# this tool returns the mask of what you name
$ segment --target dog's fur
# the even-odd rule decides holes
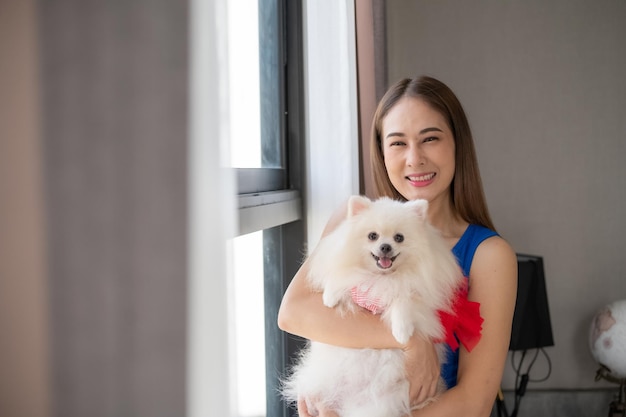
[[[463,278],[453,255],[437,231],[427,221],[427,201],[420,200],[403,203],[386,198],[373,201],[361,196],[354,196],[349,199],[347,219],[321,241],[308,260],[309,268],[308,281],[312,289],[323,293],[323,301],[326,306],[336,308],[345,313],[360,308],[352,299],[351,292],[353,288],[360,288],[383,309],[380,317],[390,328],[395,339],[404,345],[415,332],[434,341],[442,338],[443,332],[437,310],[449,310],[453,294]],[[312,402],[334,411],[343,417],[389,417],[410,414],[409,384],[405,374],[405,359],[402,349],[349,349],[311,341],[301,354],[289,377],[283,383],[282,391],[286,401],[295,402],[300,397],[310,400],[310,411],[314,412]],[[440,343],[440,361],[444,360]],[[441,390],[445,389],[442,381]]]

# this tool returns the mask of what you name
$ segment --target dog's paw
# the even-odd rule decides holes
[[[407,322],[401,322],[396,321],[392,323],[392,334],[397,341],[402,344],[406,344],[412,335],[414,331],[414,326]]]
[[[332,292],[330,291],[324,291],[322,295],[323,300],[323,304],[328,307],[333,308],[338,304],[341,298]]]

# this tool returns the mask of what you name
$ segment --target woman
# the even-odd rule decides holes
[[[434,394],[439,376],[444,376],[449,388],[436,402],[411,414],[416,417],[441,416],[488,416],[498,392],[508,348],[517,287],[517,263],[515,254],[507,242],[496,234],[486,205],[469,125],[461,105],[452,91],[444,83],[429,77],[404,79],[392,86],[379,103],[372,128],[371,159],[376,194],[402,200],[425,199],[429,201],[429,221],[438,228],[457,258],[462,269],[469,282],[469,299],[480,303],[480,312],[484,320],[481,340],[469,354],[462,346],[440,370],[433,344],[415,335],[405,346],[400,346],[379,318],[365,310],[343,317],[322,304],[321,294],[311,292],[306,285],[307,263],[303,264],[286,291],[279,312],[278,323],[282,330],[324,343],[354,348],[400,348],[405,350],[407,371],[411,382],[410,395],[412,404],[418,404]],[[330,219],[323,234],[328,234],[345,218],[346,208],[342,207]],[[299,404],[300,415],[309,416],[302,400]],[[337,414],[322,410],[320,415],[333,416]]]

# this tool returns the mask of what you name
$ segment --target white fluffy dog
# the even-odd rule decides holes
[[[336,308],[345,313],[364,306],[376,314],[389,326],[394,337],[402,345],[416,332],[432,340],[441,340],[444,335],[437,311],[450,311],[453,295],[464,279],[453,255],[437,231],[427,221],[427,201],[420,200],[403,203],[386,198],[373,201],[361,196],[354,196],[349,199],[347,219],[321,241],[309,259],[309,282],[312,289],[323,293],[323,301],[326,306]],[[354,349],[338,347],[311,341],[303,351],[291,374],[283,383],[283,395],[287,401],[294,402],[301,396],[328,409],[335,410],[341,417],[389,417],[410,414],[409,385],[405,373],[405,359],[402,349]],[[445,389],[442,381],[441,390]]]

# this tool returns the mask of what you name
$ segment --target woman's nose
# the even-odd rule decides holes
[[[412,148],[408,150],[407,161],[407,165],[413,167],[421,166],[425,165],[425,158],[424,154],[420,151],[418,147],[412,147]]]

